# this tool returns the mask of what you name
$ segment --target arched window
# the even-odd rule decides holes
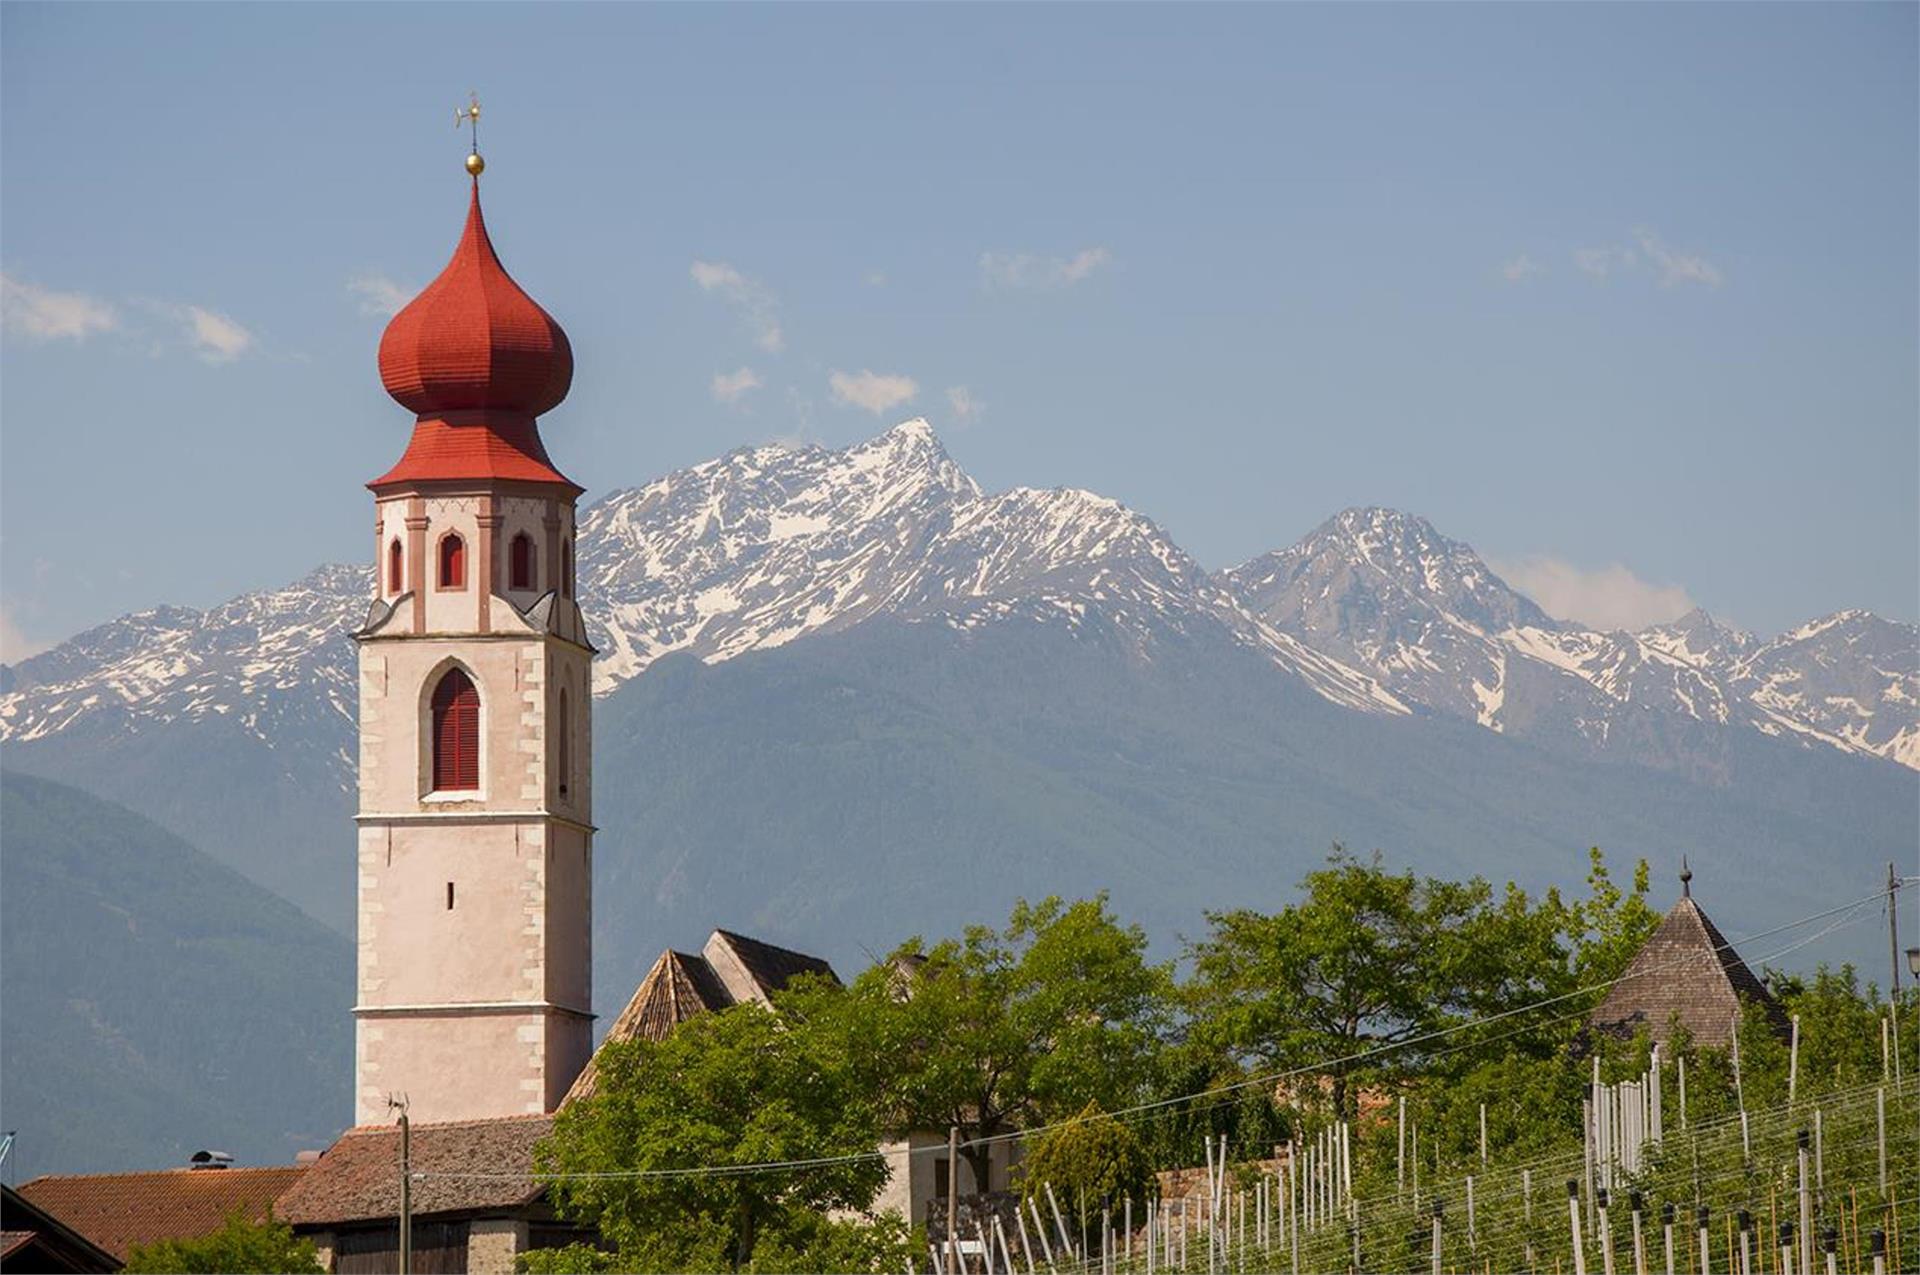
[[[435,791],[471,791],[479,788],[479,696],[469,676],[455,667],[446,673],[435,688],[431,703],[432,753],[432,786]]]
[[[534,588],[535,573],[534,566],[534,547],[532,539],[523,532],[515,535],[510,543],[509,560],[509,587],[516,590],[529,590]]]
[[[402,592],[404,585],[404,553],[400,539],[396,536],[390,543],[388,554],[388,582],[389,592],[396,594]]]
[[[571,729],[569,696],[566,688],[562,687],[559,692],[556,724],[557,738],[557,752],[558,794],[563,797],[568,796],[570,789],[571,767]]]
[[[572,597],[574,593],[574,573],[572,547],[570,541],[563,541],[562,548],[562,591],[565,596]]]
[[[439,564],[438,583],[441,589],[458,589],[464,587],[464,542],[456,533],[449,533],[440,540],[438,560]]]

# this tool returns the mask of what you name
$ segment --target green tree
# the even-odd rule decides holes
[[[1569,980],[1564,946],[1565,912],[1554,896],[1538,908],[1511,884],[1500,898],[1478,877],[1464,883],[1385,872],[1377,855],[1364,862],[1336,848],[1326,868],[1307,874],[1301,900],[1272,915],[1245,909],[1207,913],[1212,933],[1191,948],[1196,973],[1186,989],[1193,1038],[1244,1065],[1276,1070],[1313,1066],[1329,1078],[1328,1098],[1334,1114],[1353,1116],[1356,1078],[1403,1075],[1442,1047],[1455,1051],[1475,1038],[1466,1034],[1434,1041],[1433,1032],[1564,990]],[[1361,1057],[1383,1046],[1403,1046],[1385,1059]],[[1512,1035],[1507,1027],[1480,1036]]]
[[[876,1107],[854,1073],[807,1032],[789,1030],[775,1015],[751,1004],[692,1018],[661,1042],[636,1041],[608,1044],[598,1056],[599,1088],[592,1098],[563,1108],[537,1158],[541,1171],[564,1175],[553,1183],[552,1198],[563,1216],[596,1228],[622,1270],[665,1271],[753,1270],[765,1265],[831,1270],[862,1246],[843,1223],[824,1227],[820,1214],[868,1209],[886,1179],[888,1166],[876,1154],[880,1133]],[[881,1239],[866,1246],[885,1269],[897,1269],[908,1247]],[[571,1250],[553,1261],[589,1269],[599,1258]],[[759,1169],[729,1173],[728,1167],[808,1161],[806,1169]],[[896,1222],[884,1234],[904,1234]]]
[[[1154,1173],[1145,1151],[1131,1128],[1104,1112],[1097,1102],[1090,1101],[1072,1120],[1055,1126],[1029,1141],[1022,1165],[1022,1198],[1037,1202],[1045,1215],[1047,1187],[1051,1186],[1061,1207],[1073,1215],[1085,1245],[1086,1229],[1104,1205],[1117,1207],[1120,1201],[1131,1198],[1144,1200]]]
[[[1618,978],[1663,919],[1649,904],[1649,868],[1645,858],[1636,861],[1630,890],[1623,892],[1613,881],[1600,848],[1589,849],[1588,897],[1568,911],[1574,944],[1574,972],[1580,986],[1591,986]]]
[[[216,1231],[198,1238],[161,1240],[151,1244],[132,1246],[124,1270],[130,1272],[170,1273],[174,1275],[231,1272],[305,1273],[323,1271],[313,1242],[295,1237],[290,1226],[271,1217],[256,1222],[237,1211]]]
[[[910,940],[844,990],[815,985],[784,996],[780,1004],[811,1030],[833,1035],[849,1065],[863,1071],[892,1131],[959,1126],[975,1181],[986,1183],[991,1139],[1076,1112],[1090,1100],[1117,1109],[1141,1092],[1170,1014],[1171,968],[1147,962],[1144,931],[1117,922],[1102,895],[1068,904],[1056,898],[1015,905],[1005,929],[970,926],[961,938],[926,947],[921,939]]]

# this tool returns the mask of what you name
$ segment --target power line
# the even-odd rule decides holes
[[[1630,976],[1625,975],[1413,1037],[1315,1063],[1246,1078],[1223,1086],[1131,1106],[1100,1117],[1132,1122],[1165,1108],[1220,1096],[1258,1085],[1269,1085],[1395,1052],[1614,987]],[[635,1170],[536,1172],[489,1172],[415,1171],[415,1179],[543,1181],[675,1179],[693,1177],[729,1177],[763,1173],[789,1172],[940,1152],[945,1147],[930,1145],[890,1153],[876,1150],[793,1160]],[[1743,942],[1765,938],[1883,900],[1884,888],[1867,895],[1741,938]],[[1022,1139],[1083,1123],[1080,1117],[1073,1118],[1016,1132],[973,1139],[959,1144],[963,1149]],[[1847,915],[1824,929],[1759,958],[1763,961],[1779,958],[1860,919]],[[1471,1042],[1462,1048],[1479,1047],[1543,1025],[1534,1024],[1484,1041]],[[1686,956],[1631,976],[1642,977],[1693,961]],[[1732,939],[1710,950],[1716,953],[1733,948]],[[1564,1021],[1576,1014],[1549,1021]]]

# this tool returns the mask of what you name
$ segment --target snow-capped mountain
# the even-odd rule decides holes
[[[352,725],[356,699],[353,647],[346,637],[373,590],[372,568],[325,565],[283,588],[245,594],[206,611],[166,606],[125,616],[85,632],[12,668],[11,692],[0,696],[0,743],[25,744],[72,732],[105,738],[163,724],[222,718],[269,746],[311,747],[321,738],[343,788],[350,774],[350,749],[342,727]]]
[[[597,690],[608,693],[665,654],[684,650],[710,662],[851,626],[879,614],[964,627],[1017,618],[1116,633],[1145,655],[1160,641],[1208,633],[1256,650],[1335,704],[1367,712],[1406,712],[1376,681],[1259,622],[1146,517],[1089,491],[1018,488],[989,496],[949,458],[925,420],[914,420],[846,450],[772,445],[741,449],[634,489],[615,491],[583,512],[579,536],[581,601],[599,649]],[[228,718],[269,746],[324,739],[334,784],[350,783],[354,653],[347,634],[362,617],[374,584],[370,568],[331,564],[281,589],[251,593],[206,611],[166,606],[103,624],[9,670],[11,689],[0,697],[0,741],[26,744],[76,729],[103,738],[208,717]],[[288,730],[297,717],[314,729]]]
[[[1638,634],[1596,632],[1556,621],[1503,582],[1468,546],[1445,538],[1423,519],[1385,509],[1347,509],[1292,546],[1212,577],[1150,520],[1112,500],[1077,489],[984,491],[948,456],[926,421],[913,420],[847,449],[778,445],[747,448],[601,499],[584,512],[580,526],[581,600],[599,649],[598,690],[608,693],[673,651],[715,662],[885,616],[967,630],[1001,621],[1047,624],[1121,641],[1143,659],[1167,642],[1215,638],[1256,653],[1326,700],[1364,713],[1403,714],[1412,706],[1472,720],[1498,732],[1669,768],[1726,729],[1745,729],[1920,767],[1920,630],[1850,611],[1763,643],[1697,613]],[[373,589],[370,569],[336,565],[202,612],[168,606],[114,620],[10,669],[0,704],[0,740],[17,746],[64,736],[105,739],[214,718],[276,750],[307,749],[325,756],[331,784],[349,785],[354,704],[351,631]]]
[[[849,449],[773,446],[743,449],[636,489],[615,492],[589,510],[581,525],[582,599],[600,647],[599,686],[608,691],[669,651],[690,651],[708,662],[783,644],[803,635],[841,630],[880,614],[966,627],[1018,616],[1038,622],[1104,626],[1148,654],[1155,642],[1212,631],[1259,652],[1333,702],[1370,713],[1406,711],[1369,678],[1260,623],[1148,519],[1114,501],[1082,490],[1017,488],[989,496],[948,457],[925,420],[913,420]]]
[[[1764,644],[1697,611],[1639,633],[1601,632],[1553,619],[1502,581],[1470,547],[1442,536],[1426,520],[1384,508],[1344,510],[1290,548],[1272,551],[1222,575],[1230,589],[1269,625],[1334,658],[1374,676],[1395,696],[1434,711],[1468,718],[1496,731],[1669,768],[1712,770],[1721,736],[1703,728],[1733,728],[1920,765],[1920,630],[1855,611],[1820,620]]]

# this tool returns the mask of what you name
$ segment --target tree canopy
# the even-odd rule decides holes
[[[593,1096],[562,1109],[538,1159],[541,1171],[563,1175],[552,1184],[553,1201],[564,1215],[595,1227],[623,1271],[848,1269],[849,1255],[864,1252],[884,1269],[898,1269],[907,1234],[898,1220],[882,1231],[827,1220],[834,1212],[866,1210],[888,1175],[886,1164],[875,1153],[882,1134],[875,1099],[840,1057],[820,1049],[813,1034],[788,1030],[773,1014],[751,1004],[696,1016],[663,1041],[610,1042],[598,1055],[599,1085]]]
[[[218,1273],[317,1273],[323,1271],[313,1242],[295,1237],[289,1225],[270,1217],[256,1222],[237,1212],[216,1231],[203,1237],[164,1240],[144,1245],[132,1245],[123,1271],[132,1272],[170,1273],[174,1275],[214,1275]]]

